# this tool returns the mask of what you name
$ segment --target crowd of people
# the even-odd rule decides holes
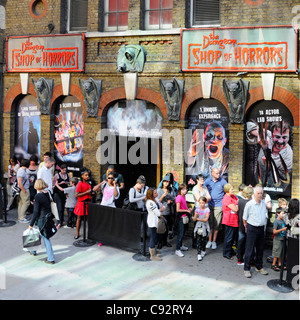
[[[271,198],[263,192],[262,186],[258,185],[254,187],[241,184],[236,195],[233,186],[220,176],[220,171],[216,166],[212,169],[211,176],[205,179],[201,173],[196,176],[197,183],[192,190],[194,201],[193,208],[189,207],[186,200],[188,188],[185,183],[178,184],[171,173],[166,174],[156,189],[148,187],[144,176],[138,176],[135,185],[130,188],[126,198],[120,197],[122,191],[125,187],[124,179],[122,175],[116,172],[114,166],[110,165],[99,185],[92,179],[90,169],[82,168],[79,182],[67,172],[67,166],[63,164],[54,171],[55,161],[48,151],[44,156],[44,161],[39,164],[37,158],[23,159],[19,165],[15,157],[11,157],[8,169],[7,191],[8,197],[7,211],[14,202],[12,189],[16,180],[21,190],[18,201],[18,219],[20,223],[29,223],[29,228],[33,227],[36,222],[39,227],[47,212],[51,211],[50,205],[52,198],[57,205],[58,213],[56,228],[67,227],[76,228],[75,240],[80,237],[80,231],[81,221],[84,214],[84,202],[93,202],[97,201],[104,206],[116,207],[144,212],[144,221],[150,234],[149,250],[151,261],[162,261],[158,250],[164,246],[172,247],[170,240],[176,236],[175,255],[181,258],[189,248],[183,241],[187,228],[192,225],[192,247],[196,249],[198,262],[204,259],[207,249],[216,250],[218,233],[224,227],[223,257],[230,260],[236,255],[238,264],[244,266],[244,274],[247,278],[251,277],[250,267],[254,265],[257,271],[264,275],[269,274],[263,267],[263,257],[268,216],[268,212],[272,207]],[[272,270],[279,271],[283,263],[282,259],[283,241],[286,237],[299,238],[299,229],[300,223],[298,199],[291,199],[289,203],[286,199],[280,197],[273,227],[273,249],[271,258]],[[55,260],[50,240],[43,236],[48,257],[45,262],[54,264]],[[65,222],[65,208],[67,212],[67,221]],[[88,217],[87,205],[85,213]],[[32,214],[31,220],[27,217]],[[158,225],[163,225],[162,230]]]

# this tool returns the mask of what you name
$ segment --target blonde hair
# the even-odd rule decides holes
[[[229,191],[233,186],[230,184],[228,183],[224,185],[224,192],[226,193],[230,192]]]
[[[34,189],[38,190],[38,191],[48,188],[48,184],[42,179],[37,179],[34,185]]]
[[[242,194],[242,196],[247,199],[250,199],[252,196],[254,192],[252,187],[247,186],[243,189]]]

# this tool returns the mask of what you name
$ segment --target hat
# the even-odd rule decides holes
[[[165,175],[165,178],[164,176],[163,181],[167,181],[170,182],[170,176],[169,175]]]

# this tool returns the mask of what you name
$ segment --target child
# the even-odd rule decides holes
[[[195,210],[193,221],[196,222],[194,230],[194,234],[196,238],[196,243],[198,255],[197,254],[198,261],[201,261],[205,255],[206,251],[206,245],[208,241],[208,236],[210,232],[210,229],[208,221],[210,213],[210,209],[206,206],[207,202],[207,198],[203,196],[201,196],[198,201],[199,205]]]
[[[273,227],[273,234],[275,235],[273,241],[273,251],[272,249],[273,261],[272,266],[271,268],[275,271],[280,271],[281,263],[282,263],[281,258],[282,253],[284,244],[285,236],[285,232],[287,228],[283,220],[286,211],[280,207],[276,210],[277,217],[274,222]],[[277,266],[277,262],[278,260],[278,264]]]
[[[68,214],[67,228],[68,227],[69,227],[73,228],[76,224],[76,217],[74,213],[74,211],[77,201],[77,199],[75,195],[76,189],[76,185],[77,181],[76,178],[71,178],[70,181],[70,187],[63,189],[65,194],[67,195],[66,204],[65,206],[67,210]]]
[[[193,209],[188,209],[185,196],[187,192],[187,188],[186,184],[180,184],[179,187],[178,194],[175,200],[176,206],[177,217],[176,218],[178,225],[178,233],[176,245],[176,249],[175,254],[180,257],[185,257],[181,250],[185,251],[189,249],[182,244],[182,240],[184,236],[185,230],[188,225],[183,223],[183,217],[186,217],[192,210]]]
[[[79,234],[80,226],[81,222],[81,218],[84,214],[84,201],[91,201],[91,197],[92,189],[90,184],[88,183],[89,179],[89,173],[88,171],[85,167],[81,173],[81,181],[77,184],[75,192],[75,197],[77,198],[77,202],[74,211],[75,215],[77,215],[76,230],[76,235],[73,239],[78,239],[80,235]],[[87,204],[86,207],[86,216],[88,213],[87,208]]]

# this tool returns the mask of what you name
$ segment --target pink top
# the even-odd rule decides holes
[[[178,203],[180,203],[180,209],[184,210],[188,210],[187,204],[186,201],[185,195],[177,195],[176,199],[175,200],[176,205]],[[182,213],[182,216],[181,217],[186,215],[186,213]]]
[[[224,224],[233,227],[237,227],[239,226],[238,221],[238,212],[235,212],[231,210],[228,206],[228,205],[233,204],[237,205],[238,203],[238,198],[234,195],[228,196],[230,195],[225,194],[223,198],[223,202],[222,208],[223,206],[223,213],[222,224]]]

